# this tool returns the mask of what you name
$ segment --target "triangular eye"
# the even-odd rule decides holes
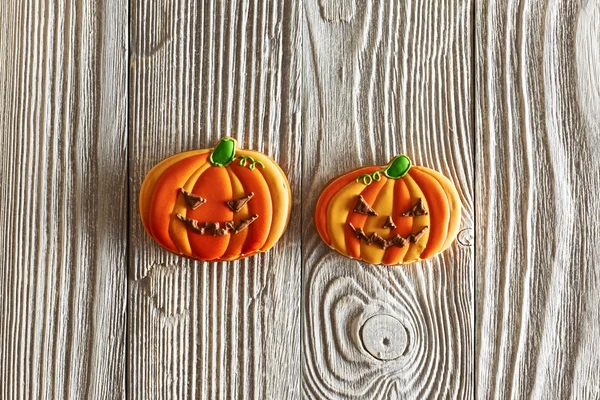
[[[378,214],[364,199],[362,195],[358,195],[358,200],[355,206],[353,211],[359,213],[367,215],[377,216]]]
[[[183,195],[186,202],[191,209],[194,210],[205,203],[206,203],[206,199],[202,197],[186,191],[184,188],[181,188],[181,192]]]
[[[227,205],[235,212],[237,212],[241,210],[248,202],[254,195],[254,193],[250,192],[247,196],[231,200],[226,202]]]
[[[401,214],[401,216],[411,217],[415,217],[424,215],[428,215],[428,212],[423,205],[422,199],[420,197],[419,199],[408,211]]]

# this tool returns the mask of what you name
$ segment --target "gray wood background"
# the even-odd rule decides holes
[[[163,0],[5,1],[0,16],[0,262],[0,399],[44,398],[395,399],[481,398],[600,399],[600,228],[600,1],[432,0],[374,1],[365,0],[201,1]],[[154,164],[178,151],[210,147],[224,134],[235,136],[243,147],[262,151],[275,158],[287,173],[295,196],[291,224],[272,251],[242,262],[209,264],[187,261],[163,251],[145,234],[137,213],[137,197],[143,177]],[[340,257],[321,242],[311,220],[319,190],[332,177],[361,165],[384,164],[397,153],[407,153],[415,162],[441,171],[456,182],[465,210],[459,239],[445,254],[421,264],[394,268],[374,267]]]

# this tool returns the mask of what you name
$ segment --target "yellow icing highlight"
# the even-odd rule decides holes
[[[357,196],[364,190],[365,186],[363,183],[352,182],[341,189],[331,200],[327,209],[327,230],[331,239],[331,247],[348,257],[348,252],[345,240],[345,226],[349,213],[353,210],[357,200]]]
[[[428,229],[417,243],[410,243],[409,248],[403,259],[402,263],[409,263],[419,261],[421,254],[425,248],[429,238],[429,231]],[[412,177],[408,174],[403,177],[403,178],[411,195],[411,201],[413,205],[418,199],[422,199],[423,205],[425,209],[429,209],[426,199],[422,191]],[[418,233],[426,226],[430,226],[430,219],[429,215],[422,215],[424,216],[413,217],[413,228],[412,233]]]
[[[244,197],[248,195],[245,190],[241,182],[237,176],[229,169],[227,171],[229,174],[231,181],[232,188],[233,194],[232,199]],[[243,219],[249,217],[248,203],[246,203],[240,210],[235,213],[235,219],[238,220]]]
[[[439,252],[443,251],[449,247],[455,239],[460,227],[462,210],[462,204],[456,188],[452,182],[447,177],[436,171],[425,167],[419,166],[421,167],[413,167],[434,177],[442,187],[447,197],[450,211],[450,220],[448,226],[447,236],[443,245]]]
[[[291,191],[290,186],[285,174],[276,162],[269,157],[259,152],[248,150],[237,150],[235,156],[247,156],[251,157],[257,162],[262,162],[266,168],[257,165],[253,172],[262,174],[269,188],[273,205],[272,210],[272,221],[269,233],[265,242],[259,251],[265,251],[272,247],[284,232],[289,221],[292,203],[291,200]],[[233,163],[240,162],[237,158]],[[250,201],[257,201],[255,199]]]
[[[395,180],[389,179],[382,176],[382,180],[387,180],[379,193],[375,202],[371,205],[379,215],[377,216],[368,216],[363,229],[366,235],[369,236],[373,233],[377,233],[385,239],[389,239],[392,229],[386,228],[382,228],[388,216],[392,216],[393,212],[394,190]],[[361,240],[360,249],[361,249],[360,258],[369,263],[374,264],[381,264],[386,251],[376,244],[369,245],[363,240]]]
[[[230,242],[227,249],[224,254],[218,261],[227,261],[240,259],[241,248],[246,240],[247,238],[248,231],[247,229],[237,234],[232,234],[230,238]],[[232,190],[232,199],[244,197],[244,196],[248,195],[238,177],[228,168],[227,171],[231,180]],[[239,211],[234,213],[234,219],[236,222],[242,219],[249,217],[249,208],[247,202]],[[240,244],[240,252],[227,256],[228,251],[231,249],[233,244]]]
[[[188,237],[187,229],[184,223],[178,219],[176,215],[179,214],[186,217],[188,206],[182,193],[179,193],[178,197],[172,212],[169,227],[169,235],[178,248],[181,253],[187,256],[193,256]],[[207,162],[199,168],[193,174],[184,185],[183,188],[188,192],[192,192],[196,182],[202,174],[204,172],[212,165]]]

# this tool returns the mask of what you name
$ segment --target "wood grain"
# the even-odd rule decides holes
[[[477,210],[476,374],[477,398],[600,399],[600,352],[596,342],[600,332],[600,268],[598,187],[600,183],[600,157],[596,149],[600,142],[600,84],[598,69],[600,62],[600,2],[593,1],[543,1],[487,1],[477,8],[476,19]]]
[[[474,201],[472,70],[472,30],[473,4],[468,1],[409,1],[405,2],[320,0],[304,3],[303,44],[303,171],[302,175],[303,335],[303,397],[314,399],[473,398],[473,387],[473,248],[455,243],[446,253],[429,261],[405,267],[376,267],[349,260],[332,251],[320,240],[311,221],[317,197],[328,180],[348,170],[365,165],[384,165],[394,156],[401,153],[409,155],[415,163],[439,170],[456,182],[464,207],[462,228],[473,229]],[[371,356],[361,339],[365,322],[376,315],[388,315],[401,322],[406,330],[408,345],[402,356],[389,361]],[[380,340],[401,345],[404,340],[384,336]]]
[[[469,398],[599,399],[600,271],[598,186],[600,175],[600,0],[373,1],[363,0],[206,1],[158,0],[61,2],[7,0],[0,14],[0,240],[0,399],[43,398],[233,398],[270,399]],[[269,253],[237,263],[201,264],[167,254],[144,233],[136,208],[141,180],[155,163],[181,150],[212,147],[222,135],[235,136],[243,147],[266,152],[287,172],[295,198],[291,224],[281,240]],[[457,184],[464,207],[463,230],[450,250],[430,261],[406,267],[375,267],[346,259],[326,247],[315,231],[311,217],[319,192],[329,179],[355,167],[385,163],[399,152],[409,155],[415,162],[441,171]]]
[[[300,387],[300,196],[301,161],[299,128],[300,74],[300,10],[298,1],[208,1],[132,1],[131,20],[130,108],[131,234],[132,248],[129,269],[129,318],[128,393],[130,398],[222,398],[279,399],[299,397]],[[295,201],[291,222],[284,236],[268,253],[235,263],[201,263],[184,260],[163,250],[144,233],[137,209],[138,192],[145,174],[159,161],[179,151],[212,147],[225,135],[235,137],[243,148],[261,151],[274,158],[288,175]]]
[[[2,156],[0,168],[0,283],[0,399],[123,398],[125,390],[125,329],[127,218],[126,123],[127,97],[127,3],[120,0],[57,3],[35,0],[25,1],[3,1],[0,16],[0,144]]]

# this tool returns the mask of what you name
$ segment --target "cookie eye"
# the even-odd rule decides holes
[[[420,197],[419,200],[407,211],[401,214],[401,216],[411,217],[415,217],[419,216],[428,215],[428,212],[423,205],[422,199]]]
[[[241,210],[248,202],[254,195],[254,193],[250,192],[247,196],[231,200],[226,202],[226,203],[229,207],[231,209],[235,212],[237,212]]]
[[[359,213],[367,215],[377,216],[378,214],[365,200],[362,195],[358,195],[358,199],[353,211]]]
[[[186,191],[184,188],[181,188],[181,192],[183,195],[187,204],[193,210],[197,209],[197,208],[206,203],[206,199],[202,197]]]

